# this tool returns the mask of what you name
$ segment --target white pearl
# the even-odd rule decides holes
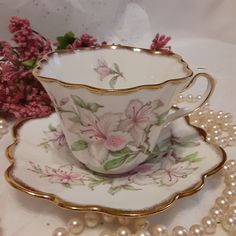
[[[135,229],[138,230],[147,230],[150,226],[150,222],[145,218],[137,218],[139,219],[135,219],[134,224]]]
[[[96,227],[99,223],[100,222],[100,218],[98,214],[97,213],[89,212],[87,213],[85,213],[84,217],[86,226],[92,228]]]
[[[179,103],[184,102],[185,98],[182,94],[179,94],[177,97],[177,102]]]
[[[153,226],[152,229],[152,236],[168,236],[168,231],[166,227],[166,226],[159,224],[157,224]]]
[[[141,229],[143,230],[138,230],[135,234],[135,236],[151,236],[151,233],[147,230]]]
[[[225,182],[228,183],[235,181],[236,181],[236,172],[234,171],[229,171],[225,176]]]
[[[222,223],[222,226],[226,231],[231,232],[236,232],[236,215],[228,214],[222,219],[221,225]]]
[[[118,221],[121,225],[125,225],[126,226],[130,224],[131,222],[131,218],[125,217],[118,217]]]
[[[98,235],[101,236],[113,236],[113,232],[109,230],[104,230]]]
[[[131,232],[129,228],[125,226],[122,226],[118,228],[116,232],[116,236],[130,236],[131,234]]]
[[[219,141],[219,145],[224,148],[225,147],[227,146],[227,139],[223,138],[222,137]]]
[[[103,220],[104,222],[109,223],[113,222],[116,218],[115,216],[107,215],[103,214],[105,215],[102,215]]]
[[[226,165],[230,167],[231,168],[232,167],[236,167],[236,161],[234,160],[227,160],[225,164]]]
[[[188,94],[186,98],[186,101],[190,103],[194,102],[194,98],[192,94]]]
[[[84,229],[84,222],[82,218],[78,217],[74,218],[73,218],[68,221],[67,226],[70,233],[75,234],[80,234]]]
[[[213,206],[209,211],[211,217],[215,219],[216,222],[220,222],[221,218],[222,220],[223,214],[223,210],[217,205],[215,206]]]
[[[236,215],[236,206],[231,206],[228,212],[228,214],[231,214]]]
[[[171,236],[188,236],[188,232],[187,229],[181,226],[175,226],[177,227],[173,228]]]
[[[223,111],[218,111],[218,113],[216,114],[223,116],[224,115]]]
[[[189,236],[203,236],[205,235],[204,230],[204,228],[200,225],[194,224],[196,225],[192,225],[189,230]]]
[[[224,114],[223,117],[224,121],[228,122],[232,122],[232,118],[233,118],[232,114],[228,113]]]
[[[68,231],[64,228],[63,227],[59,227],[57,228],[53,231],[52,236],[69,236],[69,235]]]
[[[236,181],[232,181],[225,184],[227,184],[227,187],[232,187],[230,188],[236,189]]]
[[[215,233],[217,225],[216,220],[215,222],[214,218],[207,216],[203,218],[201,222],[204,229],[204,232],[207,234],[211,234]]]
[[[225,197],[230,203],[234,203],[236,200],[236,190],[232,188],[228,187],[226,187],[223,191],[223,196],[225,196]]]
[[[218,197],[217,197],[215,201],[218,206],[223,210],[223,212],[228,210],[230,205],[230,204],[226,197],[222,196]]]
[[[226,122],[224,124],[223,122],[222,129],[224,131],[228,131],[230,126],[230,124]]]
[[[231,146],[235,145],[236,140],[235,137],[229,136],[228,139],[228,145]]]
[[[201,100],[202,98],[202,96],[201,95],[197,95],[196,98],[197,100]]]

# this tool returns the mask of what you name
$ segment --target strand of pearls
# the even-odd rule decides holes
[[[152,226],[147,218],[141,218],[133,219],[125,217],[118,217],[100,214],[91,212],[85,213],[83,217],[81,215],[69,220],[66,227],[60,227],[55,229],[52,236],[70,236],[81,235],[85,228],[85,227],[92,228],[96,227],[102,223],[118,223],[120,225],[115,232],[108,230],[103,230],[98,236],[204,236],[214,234],[219,223],[222,227],[230,236],[236,236],[236,205],[232,205],[236,202],[236,161],[232,160],[228,160],[222,170],[222,174],[224,177],[225,188],[220,196],[216,198],[214,205],[210,209],[208,215],[202,218],[201,223],[192,225],[188,230],[182,226],[175,226],[170,233],[166,226],[158,224]]]
[[[201,128],[206,131],[207,135],[207,141],[214,143],[224,148],[224,147],[228,146],[232,146],[236,144],[236,125],[232,124],[233,118],[232,113],[224,113],[221,111],[217,111],[211,110],[209,104],[207,103],[201,107],[201,108],[194,112],[189,115],[190,121],[193,125]],[[201,95],[196,96],[196,97],[191,94],[185,96],[180,93],[177,97],[177,104],[184,102],[193,103],[201,99]]]
[[[208,215],[203,217],[200,223],[192,225],[188,230],[182,226],[177,226],[170,230],[164,225],[156,224],[152,226],[147,218],[141,218],[133,219],[125,217],[118,217],[89,212],[71,219],[68,222],[66,227],[62,227],[56,228],[52,234],[52,236],[68,236],[81,235],[84,231],[86,227],[91,228],[95,228],[101,224],[114,223],[118,223],[120,226],[113,232],[107,229],[100,232],[99,236],[202,236],[211,235],[215,233],[218,225],[221,225],[224,230],[229,236],[236,236],[236,205],[232,205],[236,202],[236,161],[232,160],[227,161],[222,170],[222,174],[224,177],[225,188],[220,196],[216,198],[214,205],[210,209]],[[235,145],[236,141],[236,125],[232,124],[233,117],[230,113],[216,112],[210,109],[209,105],[207,102],[203,107],[192,113],[189,117],[192,124],[205,130],[207,134],[207,140],[223,147]],[[201,99],[200,95],[195,97],[190,94],[185,97],[182,95],[177,96],[177,103],[187,102],[192,103]]]

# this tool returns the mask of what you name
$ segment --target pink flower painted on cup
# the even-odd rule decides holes
[[[121,130],[125,131],[129,131],[131,135],[135,142],[135,145],[138,146],[142,144],[144,142],[145,138],[145,128],[149,127],[152,123],[153,125],[156,120],[156,114],[153,112],[157,109],[164,104],[159,100],[157,100],[153,102],[149,102],[145,103],[145,104],[138,99],[133,99],[135,100],[131,100],[127,107],[125,111],[125,119],[122,120],[119,126]]]
[[[152,174],[152,178],[156,180],[154,181],[160,182],[164,185],[168,186],[172,186],[173,185],[181,178],[185,178],[186,177],[193,172],[196,168],[191,165],[193,164],[189,161],[177,162],[177,163],[172,161],[168,158],[166,158],[162,160],[160,170],[159,170]]]
[[[98,62],[98,66],[95,68],[93,69],[100,75],[100,79],[102,80],[106,77],[112,73],[112,71],[108,66],[106,61],[104,60],[98,59],[97,62]]]
[[[101,163],[105,161],[110,151],[118,151],[124,148],[131,140],[131,139],[128,133],[120,132],[122,131],[117,131],[117,127],[119,123],[120,119],[120,114],[106,113],[99,118],[95,116],[92,112],[86,109],[80,108],[79,110],[81,126],[79,126],[80,132],[82,137],[88,144],[88,149],[89,153]]]

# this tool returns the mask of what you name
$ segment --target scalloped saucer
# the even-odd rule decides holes
[[[215,173],[220,170],[226,160],[226,153],[219,147],[209,144],[205,140],[205,134],[203,131],[193,127],[184,118],[177,120],[163,130],[158,143],[155,148],[155,155],[150,155],[148,161],[144,163],[129,173],[113,177],[109,176],[99,175],[88,170],[74,158],[68,149],[58,124],[59,122],[55,113],[46,118],[20,121],[13,129],[14,142],[7,148],[6,152],[11,164],[5,172],[6,179],[12,186],[19,190],[34,196],[47,199],[62,207],[75,210],[86,211],[94,211],[123,216],[142,216],[160,212],[168,208],[179,198],[194,194],[202,188],[206,177]]]

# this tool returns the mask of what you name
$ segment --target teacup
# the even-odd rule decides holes
[[[158,157],[158,154],[155,149],[161,131],[168,123],[193,111],[206,102],[214,87],[214,81],[211,76],[205,73],[199,73],[194,76],[192,71],[184,60],[178,55],[169,51],[155,51],[118,45],[106,45],[100,47],[70,51],[55,52],[48,54],[34,71],[34,75],[42,84],[53,101],[56,111],[61,121],[61,125],[69,147],[76,158],[91,170],[105,174],[118,174],[130,171],[148,159]],[[178,94],[191,86],[200,77],[205,77],[208,83],[205,91],[198,103],[194,104],[187,108],[181,108],[174,112],[169,112]]]

